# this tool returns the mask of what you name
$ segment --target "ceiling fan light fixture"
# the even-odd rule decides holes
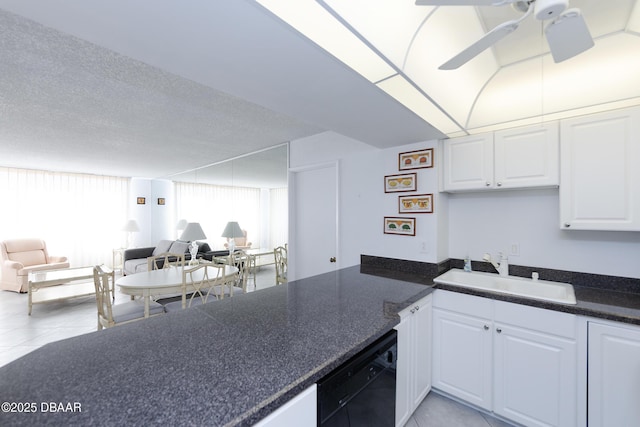
[[[566,11],[546,26],[545,30],[545,35],[553,58],[556,63],[564,61],[573,57],[585,51],[594,46],[594,42],[584,19],[579,9],[574,8]]]
[[[534,4],[534,14],[537,20],[546,20],[553,19],[561,15],[568,7],[569,0],[536,0]]]

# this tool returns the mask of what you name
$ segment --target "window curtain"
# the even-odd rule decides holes
[[[284,246],[288,241],[288,188],[282,188],[278,189],[270,189],[270,247],[273,248],[280,246]]]
[[[45,240],[50,255],[67,256],[72,267],[105,264],[110,266],[112,262],[112,249],[121,247],[127,238],[121,230],[127,218],[127,198],[129,186],[129,178],[102,176],[9,168],[0,168],[0,193],[2,204],[0,211],[0,240],[15,238],[40,238]]]
[[[255,188],[220,186],[210,184],[175,182],[174,184],[176,195],[176,218],[185,219],[189,222],[199,222],[207,238],[206,242],[211,246],[212,250],[223,250],[226,238],[220,237],[228,221],[237,221],[242,229],[247,231],[248,240],[253,243],[252,247],[258,247],[262,231],[260,227],[260,215],[264,214],[260,201],[260,189]]]

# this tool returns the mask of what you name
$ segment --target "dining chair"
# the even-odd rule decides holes
[[[274,249],[274,255],[276,271],[276,285],[287,283],[287,248],[280,246]]]
[[[194,306],[205,304],[220,299],[224,298],[224,286],[227,279],[225,275],[225,264],[219,264],[204,262],[192,267],[188,266],[183,269],[182,278],[182,294],[185,301],[184,306],[182,299],[169,302],[164,305],[166,311],[169,312],[177,311]]]
[[[149,271],[167,268],[169,268],[172,266],[180,267],[184,267],[185,263],[185,254],[167,252],[153,256],[147,258],[147,270]]]
[[[114,326],[144,319],[144,313],[145,309],[143,300],[134,300],[117,304],[112,303],[115,297],[114,292],[114,272],[105,270],[102,266],[95,266],[93,270],[97,309],[97,329],[100,330]],[[164,307],[156,302],[151,301],[149,307],[149,317],[164,314]]]
[[[247,285],[248,279],[251,273],[252,265],[252,257],[242,250],[238,250],[229,256],[229,265],[234,266],[238,269],[237,277],[233,282],[229,282],[231,286],[229,286],[229,293],[233,296],[234,288],[241,289],[243,293],[247,293]]]

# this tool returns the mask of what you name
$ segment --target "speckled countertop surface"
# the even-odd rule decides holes
[[[0,413],[0,425],[150,425],[155,424],[184,425],[251,425],[305,389],[394,327],[399,321],[397,312],[432,292],[430,278],[413,276],[413,283],[376,270],[357,266],[276,287],[238,296],[176,313],[48,344],[0,369],[0,402],[33,402],[40,406],[42,402],[80,403],[82,412],[72,413]]]

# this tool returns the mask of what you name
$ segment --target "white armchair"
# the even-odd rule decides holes
[[[62,256],[50,256],[47,251],[45,242],[40,239],[13,239],[0,242],[0,250],[2,257],[2,261],[0,281],[0,289],[18,292],[28,292],[28,276],[29,272],[41,270],[47,270],[63,268],[68,268],[69,264],[66,257]]]

